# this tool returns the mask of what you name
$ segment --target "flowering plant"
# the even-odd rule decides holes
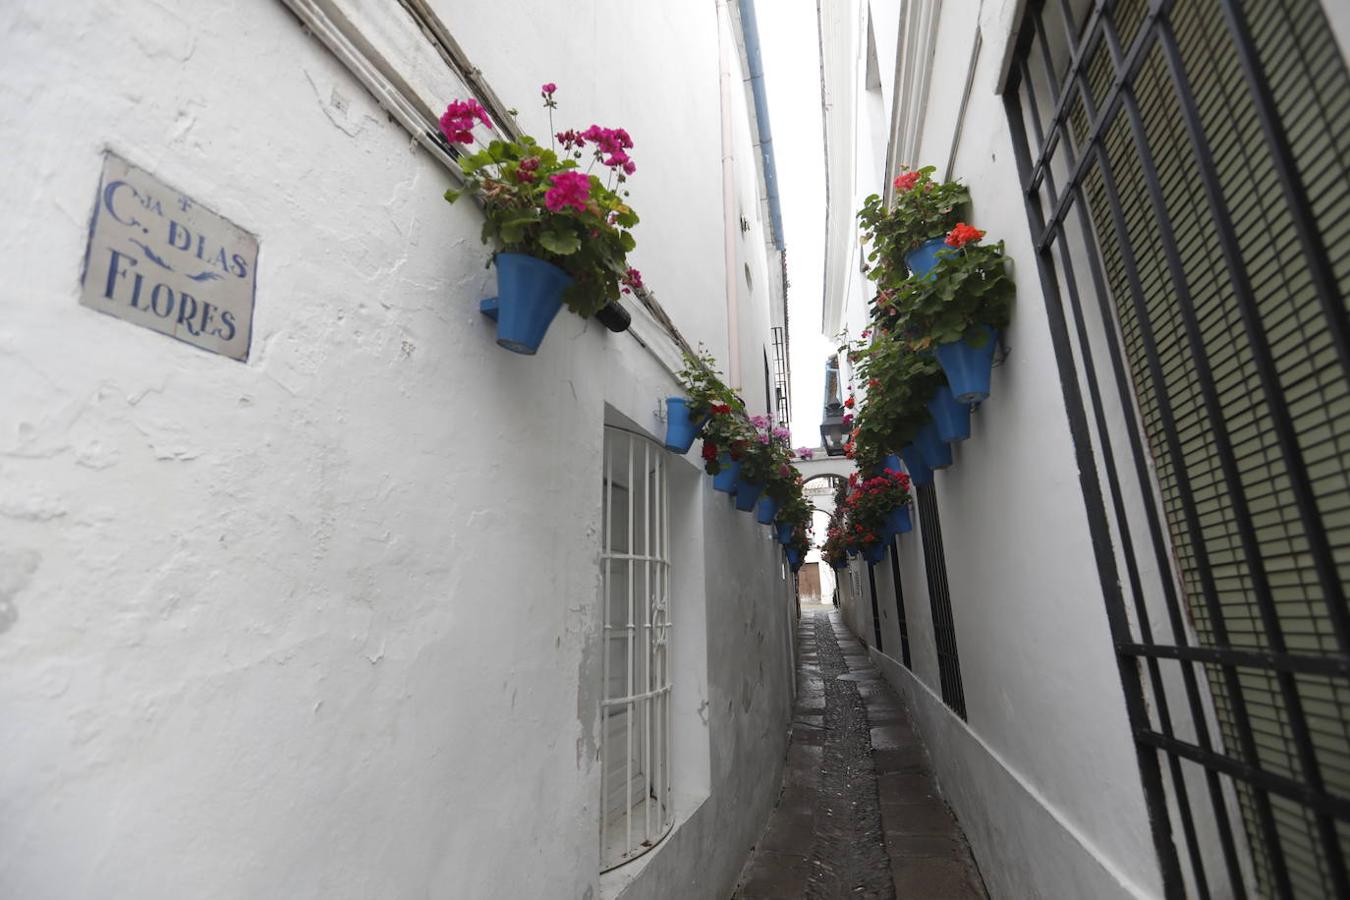
[[[834,509],[830,515],[826,533],[826,539],[822,547],[822,558],[833,568],[839,568],[846,563],[849,543],[846,525],[848,507],[847,509],[848,484],[842,482],[834,495]]]
[[[777,522],[788,524],[792,529],[792,538],[785,547],[794,548],[804,558],[811,546],[811,522],[813,509],[800,490],[799,490],[784,503],[777,516]]]
[[[706,349],[701,348],[697,354],[685,354],[683,367],[677,375],[688,397],[688,407],[694,418],[701,418],[712,414],[715,407],[728,406],[727,412],[736,411],[743,414],[744,404],[722,380],[714,358]]]
[[[868,394],[858,413],[846,448],[861,470],[869,471],[879,465],[885,456],[911,443],[921,428],[932,419],[926,404],[944,381],[939,365],[930,355],[914,352],[899,335],[879,330],[873,332],[870,344],[852,349],[851,356],[869,386]]]
[[[562,297],[571,311],[588,317],[625,293],[642,286],[640,273],[627,265],[627,255],[636,245],[630,230],[639,220],[627,203],[623,184],[636,168],[627,152],[633,141],[624,129],[609,129],[594,125],[583,131],[567,130],[550,138],[550,147],[541,147],[532,136],[523,136],[517,141],[492,140],[485,148],[459,158],[465,190],[448,190],[444,196],[452,204],[466,193],[481,200],[484,212],[483,243],[493,242],[499,252],[523,253],[554,264],[574,279]],[[467,144],[474,140],[474,127],[492,125],[487,113],[475,99],[452,101],[440,121],[441,132],[450,143]],[[549,82],[540,89],[552,125],[555,85]],[[588,151],[592,159],[584,172],[579,168]]]
[[[826,533],[826,539],[822,547],[822,558],[833,568],[841,568],[847,561],[847,541],[842,525],[837,525],[832,523]]]
[[[751,429],[745,417],[745,409],[742,401],[721,379],[715,360],[708,351],[701,349],[697,355],[685,354],[683,369],[677,374],[688,396],[688,407],[694,420],[707,419],[700,432],[703,441],[702,450],[706,472],[716,476],[721,470],[720,453],[727,452],[737,460],[751,439]]]
[[[777,471],[765,482],[765,494],[778,503],[780,507],[789,502],[795,497],[801,497],[803,490],[803,477],[799,471],[786,460],[778,463]]]
[[[895,196],[893,205],[888,208],[882,198],[875,194],[868,197],[858,215],[862,227],[864,242],[871,242],[872,248],[867,258],[872,265],[868,275],[885,287],[897,284],[908,275],[903,255],[925,241],[948,232],[957,221],[960,208],[970,201],[968,190],[957,182],[936,182],[932,180],[933,166],[904,171],[894,180]]]
[[[811,547],[812,530],[809,524],[799,523],[794,526],[792,537],[787,546],[796,550],[800,558],[804,559]]]
[[[791,453],[788,443],[790,436],[786,429],[776,426],[766,416],[756,416],[748,420],[749,427],[748,438],[743,445],[732,449],[738,451],[741,464],[740,474],[743,479],[755,484],[769,485],[774,482],[780,482],[789,479]]]
[[[844,511],[843,542],[859,549],[868,549],[888,540],[887,519],[895,509],[908,503],[910,498],[910,480],[907,474],[893,469],[885,469],[880,474],[863,478],[856,472],[850,476],[848,494],[843,505]]]
[[[947,235],[946,244],[953,249],[940,253],[938,262],[928,278],[910,278],[874,308],[874,314],[883,325],[907,337],[914,349],[923,350],[934,344],[950,343],[965,338],[973,346],[980,346],[989,336],[976,326],[987,325],[998,331],[1007,326],[1015,288],[1006,268],[1002,242],[990,245],[981,243],[984,232],[959,222]]]

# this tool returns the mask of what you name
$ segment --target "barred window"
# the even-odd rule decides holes
[[[648,438],[607,426],[604,439],[602,588],[604,645],[601,753],[601,870],[611,869],[644,854],[666,834],[672,823],[670,772],[671,717],[669,528],[666,498],[666,453]]]

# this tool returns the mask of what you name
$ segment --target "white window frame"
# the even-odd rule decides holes
[[[600,811],[601,872],[608,871],[638,858],[659,843],[675,822],[671,785],[672,705],[669,529],[666,452],[651,439],[626,429],[606,425],[604,444],[601,568],[603,673],[600,715],[601,784]]]

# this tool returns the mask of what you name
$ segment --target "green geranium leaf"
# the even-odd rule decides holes
[[[550,252],[560,255],[571,255],[581,249],[581,241],[575,234],[555,231],[545,231],[538,236],[539,244]]]

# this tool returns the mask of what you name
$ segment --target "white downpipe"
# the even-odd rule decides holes
[[[724,211],[724,241],[728,352],[727,365],[727,377],[734,391],[742,388],[739,331],[739,313],[737,271],[737,237],[739,233],[739,217],[736,211],[736,198],[734,170],[732,99],[733,75],[732,71],[733,31],[728,0],[718,3],[721,120],[722,172]]]

